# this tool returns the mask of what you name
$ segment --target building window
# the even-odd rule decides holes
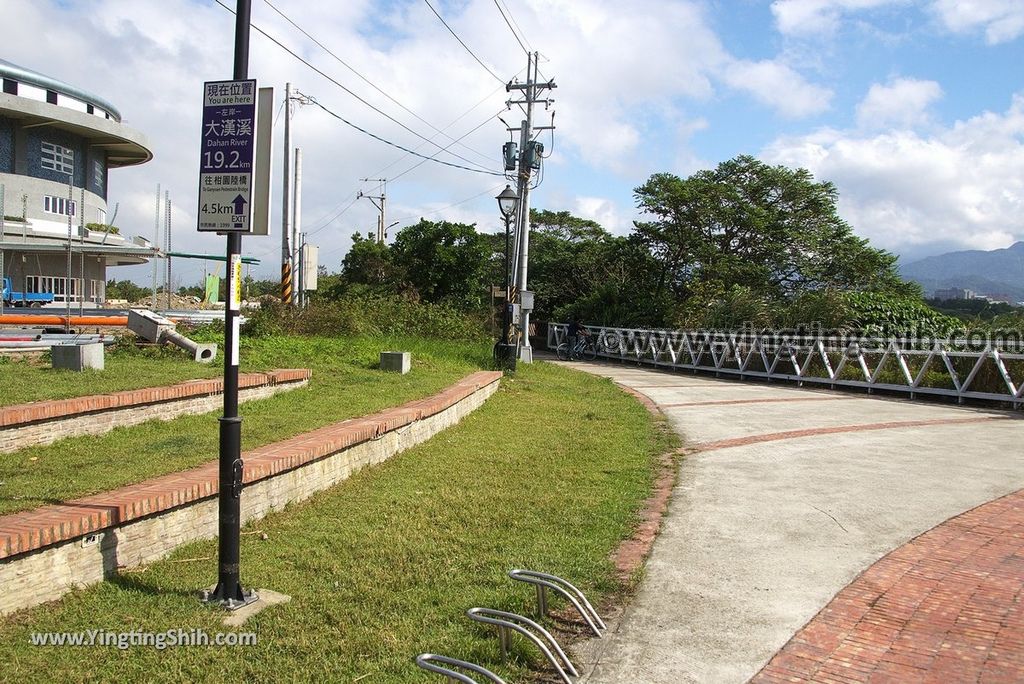
[[[42,168],[51,170],[70,175],[74,173],[74,151],[70,148],[46,141],[41,142],[41,162]]]
[[[77,301],[79,297],[80,279],[70,279],[70,294],[68,290],[68,279],[64,277],[36,276],[25,276],[25,291],[29,293],[50,293],[54,295],[54,301],[62,302],[69,301]]]
[[[100,160],[94,160],[93,163],[94,187],[98,190],[97,194],[103,195],[104,191],[104,183],[105,179],[104,168],[104,163]]]
[[[43,212],[65,216],[76,216],[76,202],[63,197],[53,196],[43,196]]]
[[[17,81],[11,79],[3,78],[3,91],[5,94],[18,95],[18,85]]]
[[[86,112],[89,114],[94,114],[94,106],[91,104],[87,103],[86,106]]]
[[[56,91],[48,90],[46,92],[46,99],[47,103],[56,105],[58,102],[58,94]]]

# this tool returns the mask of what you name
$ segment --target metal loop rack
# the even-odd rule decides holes
[[[423,653],[416,657],[415,662],[418,667],[434,673],[443,675],[452,680],[466,684],[478,684],[475,680],[451,668],[455,667],[466,670],[483,677],[493,684],[505,684],[504,680],[485,668],[469,662],[431,653]]]
[[[540,617],[546,617],[548,612],[546,591],[549,589],[563,597],[571,603],[597,637],[601,637],[606,626],[596,611],[580,590],[565,579],[551,574],[528,570],[514,569],[507,574],[511,579],[528,583],[535,585],[538,603],[538,613]]]
[[[552,665],[565,684],[572,684],[571,676],[578,677],[579,673],[552,635],[538,623],[523,616],[512,613],[485,608],[476,607],[467,611],[467,616],[473,620],[498,627],[502,657],[506,659],[511,643],[511,631],[517,632],[533,642]],[[542,636],[537,636],[531,629]]]

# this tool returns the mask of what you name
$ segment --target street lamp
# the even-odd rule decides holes
[[[512,310],[509,253],[510,249],[510,224],[517,211],[520,196],[508,185],[496,198],[500,211],[505,223],[505,247],[504,262],[505,296],[501,338],[495,346],[494,353],[495,362],[498,366],[514,369],[517,356],[515,346],[511,340],[511,332]]]

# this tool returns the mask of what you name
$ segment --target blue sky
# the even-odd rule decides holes
[[[542,73],[556,79],[557,136],[533,205],[593,217],[615,233],[627,233],[636,215],[631,191],[654,172],[692,173],[742,153],[809,170],[840,189],[840,211],[857,233],[909,259],[954,249],[1006,247],[1024,234],[1024,1],[1002,0],[504,0],[531,47],[543,53]],[[119,203],[124,232],[152,236],[155,184],[172,191],[176,246],[219,254],[222,240],[195,234],[200,84],[230,76],[232,15],[208,0],[131,1],[125,0],[12,0],[5,4],[5,23],[22,29],[6,32],[2,58],[87,88],[112,101],[152,141],[155,160],[111,175],[111,201]],[[336,80],[428,138],[435,133],[358,78],[282,19],[276,7],[396,100],[439,129],[461,116],[448,132],[458,136],[479,125],[459,153],[496,170],[506,131],[496,118],[507,96],[499,84],[455,41],[422,0],[319,2],[300,0],[254,0],[253,20]],[[374,228],[374,208],[354,194],[375,189],[359,178],[396,174],[416,161],[345,126],[313,106],[295,111],[295,142],[304,152],[303,222],[329,268],[336,269],[353,233]],[[427,163],[389,183],[390,219],[411,223],[421,217],[471,222],[484,232],[500,228],[493,196],[505,181]],[[286,80],[360,126],[407,147],[421,141],[360,103],[258,35],[253,36],[250,74],[282,93]],[[434,5],[477,56],[504,80],[523,70],[527,60],[492,0],[433,1]],[[271,238],[247,239],[244,250],[266,260],[256,275],[277,273],[279,230]],[[203,264],[175,264],[179,285],[198,280]],[[517,124],[520,114],[505,111],[504,120]],[[280,171],[276,171],[274,201],[280,197]],[[145,281],[146,272],[119,274]]]

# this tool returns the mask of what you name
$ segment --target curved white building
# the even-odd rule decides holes
[[[145,240],[130,242],[108,228],[108,176],[111,169],[145,163],[153,157],[144,135],[122,123],[119,111],[106,100],[44,75],[0,60],[0,186],[2,190],[2,229],[0,233],[0,265],[5,276],[12,278],[14,290],[53,293],[56,302],[86,302],[103,305],[107,266],[145,263],[155,253]],[[71,280],[67,280],[70,244]]]

